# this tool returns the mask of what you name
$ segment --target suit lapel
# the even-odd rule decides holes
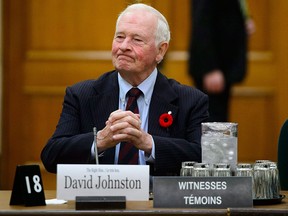
[[[170,111],[173,118],[174,119],[176,118],[178,111],[178,106],[174,105],[175,101],[178,97],[175,92],[171,87],[166,77],[164,76],[159,72],[158,73],[158,74],[153,93],[151,100],[149,112],[149,126],[148,131],[149,133],[154,135],[169,136],[170,131],[165,128],[161,127],[159,123],[159,119],[162,114],[167,113]],[[165,89],[164,91],[162,90]]]
[[[91,110],[93,117],[93,121],[97,129],[102,129],[105,127],[105,123],[109,116],[113,111],[117,110],[119,105],[118,102],[119,94],[115,92],[111,92],[100,95],[99,95],[92,98],[90,104]]]
[[[95,96],[91,97],[90,104],[90,106],[93,118],[94,125],[96,126],[97,130],[99,130],[103,129],[108,118],[112,112],[118,109],[119,105],[119,87],[117,77],[117,72],[113,73],[115,74],[111,74],[111,77],[108,78],[94,86],[95,92]],[[101,164],[114,164],[115,148],[111,148],[107,150],[106,149],[105,154],[106,156],[102,158]]]
[[[95,96],[91,97],[90,102],[90,106],[93,118],[93,121],[98,130],[102,129],[105,127],[105,123],[109,116],[111,112],[112,112],[118,109],[119,105],[119,89],[117,77],[117,72],[116,72],[112,74],[107,78],[102,81],[101,81],[94,86],[95,92]]]

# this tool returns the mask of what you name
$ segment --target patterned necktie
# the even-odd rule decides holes
[[[126,142],[121,142],[119,155],[118,164],[138,164],[138,150],[132,143]],[[137,88],[132,88],[128,91],[127,95],[129,96],[128,101],[126,106],[126,110],[129,110],[137,114],[139,113],[137,102],[138,97],[140,96],[142,92]]]

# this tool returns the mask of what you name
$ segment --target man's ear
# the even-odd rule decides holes
[[[162,42],[158,47],[158,53],[156,57],[156,62],[159,64],[163,59],[167,51],[169,46],[168,42]]]

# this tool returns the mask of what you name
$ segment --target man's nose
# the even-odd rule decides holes
[[[120,46],[121,51],[122,50],[126,50],[131,48],[131,40],[129,38],[125,38],[122,42]]]

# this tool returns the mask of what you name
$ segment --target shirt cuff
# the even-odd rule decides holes
[[[93,140],[93,143],[91,147],[91,158],[95,159],[95,143]],[[99,153],[98,151],[98,157],[102,157],[103,156],[105,151],[103,151]]]
[[[153,137],[152,140],[152,147],[151,154],[149,155],[145,153],[145,158],[146,162],[154,163],[155,161],[155,145]]]

